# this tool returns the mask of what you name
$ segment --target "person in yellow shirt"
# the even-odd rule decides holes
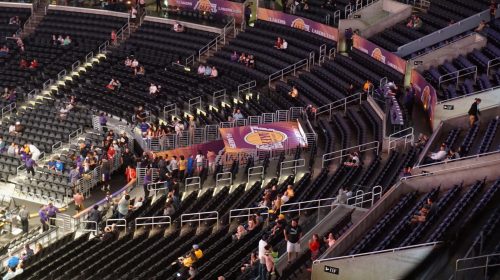
[[[192,247],[195,255],[197,259],[201,259],[203,257],[203,253],[202,251],[197,244],[194,244]]]
[[[187,268],[191,267],[194,263],[198,260],[194,252],[195,251],[191,251],[188,256],[187,256],[181,260],[183,265]]]
[[[288,197],[290,199],[294,197],[294,194],[293,185],[288,185],[286,192],[286,194]]]
[[[186,167],[187,165],[187,161],[186,161],[184,156],[182,155],[180,155],[180,160],[178,161],[179,173],[179,180],[182,182],[184,178],[185,174]]]
[[[366,93],[370,92],[369,91],[373,86],[373,85],[369,80],[365,80],[367,81],[363,84],[363,91]]]

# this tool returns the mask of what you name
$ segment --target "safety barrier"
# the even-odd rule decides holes
[[[500,252],[492,254],[474,257],[458,259],[457,258],[455,266],[454,279],[468,279],[465,277],[463,278],[459,277],[461,273],[476,271],[474,274],[474,279],[490,279],[489,276],[494,276],[488,274],[489,269],[500,266]],[[481,272],[476,270],[484,270],[484,273],[482,273],[482,278],[480,275]]]
[[[216,187],[225,186],[231,186],[233,181],[231,172],[225,172],[221,173],[217,173],[216,176]]]
[[[403,141],[405,150],[407,145],[408,144],[413,145],[414,141],[414,131],[413,127],[409,127],[407,128],[389,135],[388,140],[388,151],[390,151],[396,148],[399,142]]]
[[[285,171],[291,170],[293,175],[296,175],[297,173],[297,169],[300,168],[304,168],[305,166],[305,159],[297,159],[293,160],[290,160],[281,162],[280,165],[280,177],[283,177]]]
[[[377,0],[366,0],[368,1],[357,0],[355,4],[353,5],[349,3],[345,8],[344,10],[344,14],[346,19],[352,19],[355,12],[356,12],[361,9],[369,6],[379,1]]]
[[[231,209],[229,215],[229,224],[231,223],[232,219],[239,218],[245,218],[247,219],[252,216],[258,213],[262,216],[266,215],[266,221],[268,221],[269,215],[269,208],[267,207],[249,207],[251,208]]]
[[[110,225],[115,224],[115,227],[123,227],[126,234],[127,230],[127,220],[125,219],[120,219],[116,218],[114,219],[107,219],[106,222],[106,226],[112,226]]]
[[[171,223],[171,217],[169,216],[153,216],[151,217],[139,217],[135,219],[135,230],[137,230],[138,226],[147,226],[164,225],[168,224],[170,227]]]
[[[198,227],[201,227],[201,222],[204,221],[216,221],[216,227],[218,230],[219,213],[216,211],[210,211],[208,212],[192,213],[182,214],[181,217],[181,228],[185,223],[194,222],[198,222]]]
[[[455,83],[455,87],[458,87],[458,85],[460,78],[471,75],[473,75],[473,81],[475,82],[477,78],[477,66],[473,66],[466,68],[462,69],[449,73],[440,76],[438,82],[438,88],[441,88],[441,84],[446,83],[444,82],[454,81]]]
[[[201,190],[201,178],[199,177],[190,177],[185,179],[185,191],[186,193],[189,187],[194,187],[198,190]]]
[[[332,160],[338,159],[343,160],[341,159],[348,155],[353,151],[361,153],[366,151],[375,150],[375,152],[378,156],[379,152],[380,145],[379,141],[374,141],[370,142],[355,146],[339,150],[324,154],[322,157],[322,168],[325,168],[327,162],[334,161]]]
[[[307,71],[309,71],[309,59],[303,59],[298,62],[284,68],[276,72],[269,75],[268,80],[268,85],[271,86],[272,81],[279,79],[283,80],[285,75],[293,72],[294,77],[295,76],[297,71],[305,66]]]
[[[76,139],[77,137],[83,133],[83,132],[82,128],[78,128],[78,129],[72,132],[68,135],[68,143],[71,143],[71,141]]]
[[[99,233],[98,223],[94,221],[84,220],[82,221],[80,221],[78,226],[81,231],[86,232],[92,232],[96,237]],[[91,225],[91,229],[89,229],[88,230],[87,225]]]
[[[347,110],[347,105],[349,105],[353,103],[361,104],[362,100],[363,93],[359,92],[358,93],[351,95],[339,100],[333,102],[322,106],[317,108],[316,110],[315,117],[316,120],[319,115],[326,113],[329,113],[329,117],[331,120],[333,113],[333,111],[342,107],[345,113]]]
[[[15,108],[16,110],[16,102],[12,102],[14,103],[11,103],[5,106],[1,109],[1,119],[2,119],[7,115],[13,111]]]
[[[383,190],[381,186],[374,186],[372,190],[372,191],[365,193],[361,190],[358,190],[354,196],[347,199],[347,205],[349,205],[357,207],[363,207],[366,203],[370,203],[370,206],[367,208],[371,208],[376,201],[381,198],[382,194],[383,194]]]
[[[264,172],[265,170],[263,166],[255,166],[249,168],[247,178],[247,182],[250,182],[250,179],[258,176],[258,177],[261,182],[264,180]]]
[[[327,208],[332,209],[337,206],[340,205],[337,201],[336,197],[332,198],[319,199],[285,204],[281,205],[280,210],[281,214],[298,212],[299,217],[301,212],[309,210],[316,210],[318,214],[317,216],[318,222],[320,218],[320,209]]]

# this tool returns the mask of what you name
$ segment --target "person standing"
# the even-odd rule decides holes
[[[285,239],[287,242],[287,250],[288,264],[290,264],[293,258],[293,254],[295,253],[295,258],[297,258],[300,252],[300,240],[302,237],[302,230],[298,223],[297,219],[293,219],[290,225],[289,225],[284,229],[284,233]]]
[[[123,196],[118,203],[117,210],[118,214],[118,218],[121,219],[126,217],[128,213],[129,209],[129,202],[130,196],[127,194]]]
[[[18,214],[20,218],[23,233],[28,233],[29,227],[29,213],[26,209],[26,206],[22,204],[21,209]]]
[[[209,170],[209,174],[213,174],[215,171],[215,163],[216,155],[214,151],[210,150],[207,153],[207,157]]]
[[[179,179],[182,183],[185,177],[187,162],[184,156],[182,155],[180,155],[180,159],[178,163],[179,169]]]
[[[250,4],[247,4],[245,7],[244,13],[245,19],[246,27],[249,27],[251,15],[251,9]]]
[[[103,132],[106,133],[108,131],[107,126],[107,118],[104,113],[101,113],[99,117],[99,122]]]
[[[75,205],[75,209],[77,213],[78,213],[83,210],[83,207],[84,197],[80,191],[77,191],[74,195],[73,197]]]
[[[160,12],[162,9],[161,0],[156,0],[156,12]]]
[[[196,157],[196,165],[198,173],[200,175],[203,170],[204,164],[204,157],[201,151],[199,151]]]
[[[170,161],[170,162],[168,166],[168,170],[171,174],[173,179],[174,178],[177,179],[179,174],[179,167],[177,159],[177,156],[174,155]]]
[[[75,193],[78,191],[77,188],[79,182],[80,176],[80,172],[78,167],[79,166],[75,164],[69,174],[70,182],[72,186],[73,190],[74,194]]]
[[[40,221],[42,225],[42,229],[44,232],[48,230],[49,227],[47,223],[48,221],[47,213],[46,212],[45,207],[43,204],[38,212],[38,213],[40,220]]]
[[[268,238],[265,234],[263,235],[262,235],[261,239],[258,244],[258,248],[259,268],[258,267],[259,274],[259,279],[261,279],[265,280],[267,275],[266,270],[267,272],[266,265],[266,255],[265,257],[266,251],[266,246],[268,246],[267,239]]]
[[[413,114],[414,98],[414,91],[413,84],[410,84],[410,88],[409,86],[406,90],[406,93],[404,99],[404,103],[406,110],[408,113],[408,117],[411,122]]]
[[[481,99],[479,98],[475,98],[475,101],[471,106],[468,112],[469,118],[469,123],[471,127],[477,122],[479,122],[480,113],[479,106],[480,102],[481,104]]]
[[[354,34],[352,28],[347,28],[349,29],[346,29],[344,34],[346,45],[346,52],[350,52],[352,48],[353,44],[353,36]]]
[[[148,169],[144,178],[143,183],[144,199],[147,200],[149,196],[149,191],[147,187],[151,182],[152,184],[152,169]]]
[[[28,174],[32,173],[32,176],[35,176],[35,172],[34,167],[36,166],[36,162],[34,160],[31,156],[32,155],[27,155],[28,158],[27,159],[25,162],[25,166]]]
[[[46,209],[47,213],[47,216],[50,222],[50,225],[55,226],[55,220],[57,213],[61,213],[60,212],[58,208],[54,206],[52,202],[49,202],[49,203]]]

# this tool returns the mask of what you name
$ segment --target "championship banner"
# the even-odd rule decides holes
[[[435,88],[428,82],[425,79],[420,73],[415,70],[412,70],[411,77],[411,82],[415,91],[416,96],[422,105],[424,110],[428,114],[431,125],[433,120],[434,112],[435,108],[437,104],[437,94]]]
[[[353,47],[369,55],[376,60],[380,62],[389,66],[399,72],[405,75],[406,69],[406,61],[395,54],[382,48],[378,46],[366,39],[357,35],[353,35]]]
[[[196,156],[200,150],[205,157],[208,151],[212,151],[217,154],[220,150],[224,149],[224,142],[221,140],[213,141],[201,144],[196,144],[186,147],[179,148],[155,153],[157,156],[161,156],[166,157],[167,154],[170,159],[174,155],[179,158],[182,154],[186,159],[191,155]]]
[[[274,10],[267,9],[263,8],[258,8],[257,17],[260,20],[267,21],[292,27],[309,32],[313,33],[326,38],[338,42],[338,29],[330,26],[326,25],[304,18],[299,17],[294,15],[288,14]]]
[[[307,142],[303,130],[298,122],[276,122],[266,124],[227,128],[220,128],[220,133],[223,140],[226,152],[233,153],[247,152],[257,150],[275,150],[290,149],[298,147],[303,147],[307,146]]]
[[[183,10],[187,10],[205,12],[213,14],[216,16],[224,15],[225,16],[231,16],[235,18],[236,23],[240,23],[243,21],[244,13],[244,7],[242,3],[233,2],[224,0],[172,0],[168,2],[169,6],[176,6]]]

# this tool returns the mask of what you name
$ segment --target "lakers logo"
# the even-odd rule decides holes
[[[375,48],[372,52],[371,56],[376,60],[381,62],[385,62],[385,58],[382,53],[382,52],[379,48]]]
[[[199,0],[197,4],[195,5],[195,9],[197,9],[202,12],[212,12],[212,3],[208,0]]]
[[[421,100],[424,107],[424,110],[428,110],[430,107],[431,100],[430,87],[427,85],[424,89],[421,96]]]
[[[292,20],[291,27],[296,28],[301,30],[305,30],[306,29],[306,25],[303,19],[299,18],[298,18],[293,21]]]
[[[268,129],[256,127],[251,127],[252,131],[246,135],[245,135],[244,139],[246,143],[253,145],[260,149],[271,149],[278,148],[282,147],[282,143],[287,140],[287,136],[285,133],[272,129]]]

